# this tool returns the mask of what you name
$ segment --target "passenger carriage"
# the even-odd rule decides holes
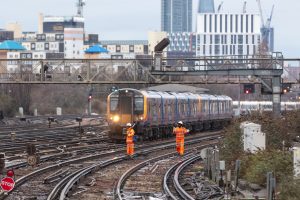
[[[205,94],[196,94],[188,92],[179,93],[171,92],[152,91],[131,89],[127,88],[112,93],[108,96],[107,107],[107,113],[110,130],[109,135],[112,139],[121,140],[125,139],[124,129],[127,122],[135,124],[134,128],[136,132],[136,136],[141,140],[153,139],[172,136],[173,128],[174,124],[178,121],[183,121],[186,127],[192,131],[200,131],[204,129],[211,129],[220,128],[231,120],[233,112],[232,111],[232,99],[226,96],[220,96]]]

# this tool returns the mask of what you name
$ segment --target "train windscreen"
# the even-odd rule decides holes
[[[118,106],[119,96],[117,95],[113,95],[115,96],[111,96],[110,99],[110,112],[113,112],[111,113],[116,112],[117,112],[118,108]]]
[[[143,96],[135,96],[134,107],[134,113],[137,114],[142,114],[144,110],[144,103]]]

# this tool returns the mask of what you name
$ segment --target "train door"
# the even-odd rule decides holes
[[[119,113],[121,121],[122,124],[131,123],[133,122],[133,103],[134,93],[129,91],[120,91],[119,94]]]

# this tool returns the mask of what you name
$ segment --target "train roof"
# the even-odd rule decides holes
[[[188,85],[176,84],[166,84],[162,85],[150,87],[143,89],[144,90],[160,91],[165,92],[169,92],[184,93],[188,92],[196,94],[201,94],[210,92],[209,91],[209,89],[201,88]]]

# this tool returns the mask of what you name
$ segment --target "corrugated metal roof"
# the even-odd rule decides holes
[[[195,87],[193,86],[178,84],[166,84],[162,85],[146,88],[146,90],[162,91],[165,92],[183,92],[200,93],[205,93],[209,92],[209,89]]]
[[[0,45],[0,50],[26,50],[21,44],[15,41],[7,40],[5,41],[3,41]]]
[[[108,50],[98,45],[95,45],[91,47],[86,50],[85,49],[85,53],[108,53]]]

